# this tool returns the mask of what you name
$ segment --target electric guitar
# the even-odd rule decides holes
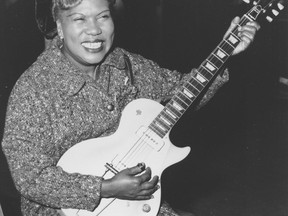
[[[244,26],[247,22],[256,20],[259,15],[263,13],[276,4],[279,10],[283,10],[283,4],[275,0],[270,1],[258,1],[254,5],[241,19],[239,23],[229,35],[223,39],[197,70],[197,73],[186,82],[165,106],[163,106],[156,102],[148,99],[137,99],[128,104],[123,111],[119,127],[117,131],[111,136],[97,138],[86,140],[77,144],[68,150],[61,158],[57,164],[69,173],[78,173],[110,178],[122,170],[136,165],[140,162],[143,162],[152,169],[152,174],[160,177],[163,171],[168,167],[184,159],[190,153],[190,147],[179,148],[172,144],[169,138],[169,133],[172,128],[184,113],[193,103],[209,84],[216,75],[219,70],[228,59],[241,40],[237,35],[239,26]],[[92,212],[79,209],[61,209],[60,214],[67,216],[156,216],[159,210],[161,197],[161,190],[157,190],[154,194],[154,199],[139,201],[122,200],[114,198],[108,199],[102,199],[98,207]],[[272,14],[277,15],[276,9],[272,9]]]

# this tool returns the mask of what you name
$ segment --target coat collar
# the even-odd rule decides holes
[[[82,71],[74,65],[61,53],[60,48],[62,46],[62,42],[58,36],[52,41],[51,45],[47,48],[46,52],[51,53],[47,55],[51,55],[54,60],[54,64],[57,68],[55,70],[58,76],[63,77],[55,80],[58,85],[60,90],[64,92],[70,96],[77,94],[83,87],[87,82],[93,82],[91,77]],[[100,67],[106,66],[113,67],[125,71],[126,67],[125,61],[124,52],[121,48],[113,48],[100,65]]]

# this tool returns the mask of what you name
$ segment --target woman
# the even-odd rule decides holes
[[[157,64],[138,55],[130,53],[122,49],[113,47],[114,33],[114,25],[112,17],[113,2],[109,0],[53,0],[52,12],[57,25],[58,35],[47,49],[39,56],[37,60],[18,80],[10,96],[6,119],[6,124],[2,146],[8,161],[15,184],[22,197],[21,207],[23,215],[58,215],[57,210],[63,208],[83,209],[91,211],[97,207],[101,199],[114,198],[129,200],[142,200],[151,199],[158,188],[159,176],[151,176],[151,169],[141,164],[123,170],[110,179],[104,179],[100,176],[84,175],[76,173],[69,174],[56,165],[62,155],[71,147],[77,143],[86,139],[109,135],[116,131],[123,108],[130,102],[137,98],[162,99],[174,93],[181,84],[195,72],[183,76],[178,72],[160,68]],[[259,27],[257,23],[252,22],[241,29],[240,34],[242,41],[236,49],[235,54],[245,50],[254,38],[256,31]],[[223,76],[216,79],[201,103],[205,103],[222,83],[227,82],[227,72]],[[159,215],[179,215],[164,203],[159,210]],[[237,24],[238,18],[231,23],[231,28]]]

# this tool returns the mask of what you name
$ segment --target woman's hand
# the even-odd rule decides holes
[[[239,54],[241,52],[247,49],[249,46],[253,41],[255,37],[256,33],[260,28],[260,26],[257,22],[253,21],[254,22],[249,22],[244,26],[238,28],[239,34],[237,35],[241,40],[241,41],[235,49],[232,54],[233,55]],[[232,31],[235,26],[239,23],[240,19],[239,17],[235,17],[232,21],[230,26],[226,33],[225,32],[224,38]]]
[[[159,181],[159,176],[154,176],[151,180],[151,170],[149,167],[145,169],[145,165],[141,166],[138,165],[131,168],[128,168],[116,174],[113,178],[109,179],[103,181],[102,186],[101,196],[104,198],[112,198],[112,197],[120,199],[131,200],[145,200],[153,198],[152,194],[158,189],[159,189],[159,185],[157,185]]]

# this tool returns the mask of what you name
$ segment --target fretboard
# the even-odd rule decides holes
[[[232,30],[230,34],[223,39],[208,57],[199,67],[194,75],[183,85],[166,105],[160,113],[153,121],[148,127],[162,138],[166,135],[185,112],[192,104],[203,91],[210,82],[218,74],[219,70],[232,54],[235,49],[241,40],[238,36],[238,27],[243,26],[248,22],[256,19],[261,9],[257,7],[253,7],[250,11],[245,14],[240,20],[239,24]]]

